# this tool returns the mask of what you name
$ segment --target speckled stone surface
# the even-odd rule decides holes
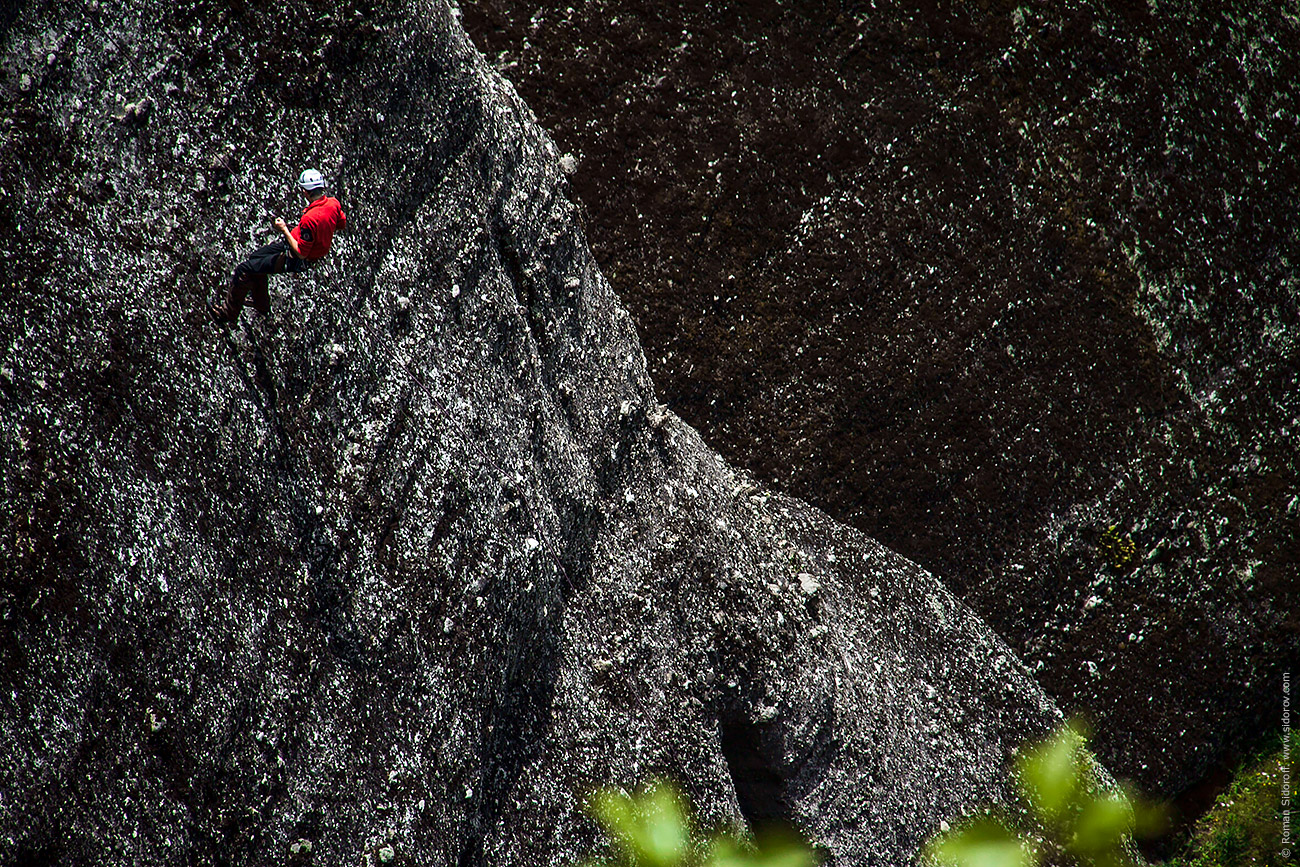
[[[544,8],[518,0],[484,0],[465,6],[469,33],[518,88],[576,165],[571,184],[588,209],[592,251],[635,317],[661,398],[735,464],[786,493],[806,499],[934,572],[1016,647],[1063,709],[1094,718],[1097,750],[1111,769],[1166,797],[1187,792],[1192,815],[1257,738],[1280,727],[1280,671],[1300,657],[1300,524],[1299,234],[1300,22],[1292,6],[1248,0],[869,2],[757,0],[740,5],[607,0]],[[1134,543],[1136,561],[1114,570],[1099,543],[1110,526]]]
[[[760,815],[793,820],[844,864],[903,864],[941,820],[998,796],[1009,750],[1060,716],[1007,646],[927,572],[803,503],[766,490],[730,467],[655,398],[632,322],[591,258],[554,148],[517,95],[470,46],[453,10],[439,3],[340,3],[332,6],[172,5],[142,2],[27,3],[5,25],[0,77],[0,254],[8,275],[0,301],[0,444],[4,513],[0,575],[0,861],[16,864],[374,864],[386,846],[400,865],[564,865],[589,851],[595,831],[578,806],[590,787],[668,776],[683,783],[706,822],[735,825]],[[270,318],[250,312],[226,335],[201,310],[240,254],[261,241],[273,216],[297,211],[291,180],[310,165],[332,178],[351,223],[329,258],[302,276],[274,278]]]

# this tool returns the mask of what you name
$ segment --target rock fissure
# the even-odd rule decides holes
[[[726,762],[741,812],[751,829],[763,829],[775,827],[794,827],[794,814],[786,794],[787,779],[779,770],[780,762],[773,755],[775,733],[767,726],[741,718],[722,721],[719,726],[720,746]]]

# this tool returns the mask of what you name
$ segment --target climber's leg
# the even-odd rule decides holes
[[[209,311],[213,318],[220,323],[234,322],[247,299],[253,308],[264,315],[270,311],[267,276],[285,271],[287,244],[283,241],[276,241],[254,251],[234,268],[224,303],[219,305],[209,305]]]

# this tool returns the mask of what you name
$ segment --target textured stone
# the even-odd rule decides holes
[[[814,503],[937,573],[1038,668],[1040,680],[1065,708],[1095,717],[1099,751],[1114,770],[1166,795],[1185,789],[1276,722],[1280,669],[1300,656],[1300,531],[1288,504],[1299,494],[1296,263],[1300,241],[1292,227],[1300,154],[1293,145],[1300,109],[1300,24],[1281,4],[1178,2],[783,3],[778,0],[718,6],[606,0],[542,11],[516,0],[482,0],[467,16],[471,32],[584,169],[572,181],[589,208],[593,250],[638,319],[652,374],[665,401],[728,457],[766,482]],[[1140,555],[1136,569],[1113,575],[1097,543],[1109,525],[1132,537]],[[1104,585],[1107,603],[1084,616],[1081,604]]]
[[[801,502],[767,491],[725,463],[655,398],[632,323],[589,254],[555,148],[511,87],[471,48],[453,9],[439,3],[176,4],[121,2],[26,4],[4,33],[0,113],[12,120],[0,145],[0,254],[14,276],[0,299],[0,446],[5,521],[0,570],[0,847],[14,863],[280,863],[376,863],[490,865],[571,863],[596,840],[578,802],[588,788],[664,775],[682,781],[707,823],[792,820],[846,864],[902,864],[940,821],[1000,794],[1008,750],[1060,716],[1011,651],[929,573]],[[270,318],[251,313],[227,336],[201,310],[238,255],[261,240],[273,215],[296,208],[292,179],[308,165],[335,179],[352,227],[328,259],[300,277],[276,278]],[[117,124],[127,105],[151,105],[145,123]],[[43,73],[51,39],[62,47]]]

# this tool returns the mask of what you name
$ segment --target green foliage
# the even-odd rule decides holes
[[[815,867],[816,858],[806,843],[790,835],[765,835],[756,843],[723,833],[705,835],[696,830],[688,804],[673,787],[665,783],[655,781],[631,795],[615,790],[600,790],[590,797],[588,808],[607,833],[614,851],[613,857],[592,862],[591,867]]]
[[[1035,808],[1042,822],[1050,826],[1064,825],[1070,817],[1070,812],[1077,804],[1080,789],[1085,785],[1084,773],[1090,757],[1086,749],[1086,738],[1075,725],[1067,725],[1053,737],[1023,751],[1016,762],[1016,775],[1020,790]]]
[[[1038,867],[1042,865],[1077,865],[1081,867],[1126,867],[1135,863],[1130,837],[1136,832],[1156,831],[1163,814],[1123,790],[1100,788],[1100,769],[1088,748],[1086,732],[1080,724],[1071,722],[1050,738],[1022,749],[1013,774],[1022,803],[1018,813],[1002,815],[993,812],[966,822],[931,839],[923,855],[930,863],[947,867]]]
[[[817,863],[816,857],[804,842],[792,836],[776,835],[763,835],[755,845],[727,835],[716,835],[708,845],[708,854],[703,863],[707,867],[814,867]]]
[[[934,839],[926,852],[937,863],[954,867],[1033,867],[1037,862],[1039,851],[1033,840],[1022,836],[1009,828],[1000,818],[985,816],[965,824],[958,829]]]
[[[634,798],[615,791],[600,791],[591,798],[590,810],[611,836],[620,850],[635,857],[628,860],[651,867],[672,867],[681,863],[689,851],[691,832],[686,806],[676,792],[666,785],[650,787]]]
[[[1103,557],[1109,566],[1120,572],[1128,572],[1137,566],[1136,546],[1129,534],[1121,534],[1116,526],[1113,525],[1103,532],[1098,547]]]
[[[1295,758],[1300,752],[1300,732],[1293,732],[1288,756],[1283,744],[1276,741],[1268,753],[1243,767],[1231,784],[1218,798],[1214,806],[1200,819],[1184,852],[1167,863],[1167,867],[1246,867],[1250,865],[1270,865],[1283,863],[1282,823],[1281,810],[1283,772],[1295,768]]]

